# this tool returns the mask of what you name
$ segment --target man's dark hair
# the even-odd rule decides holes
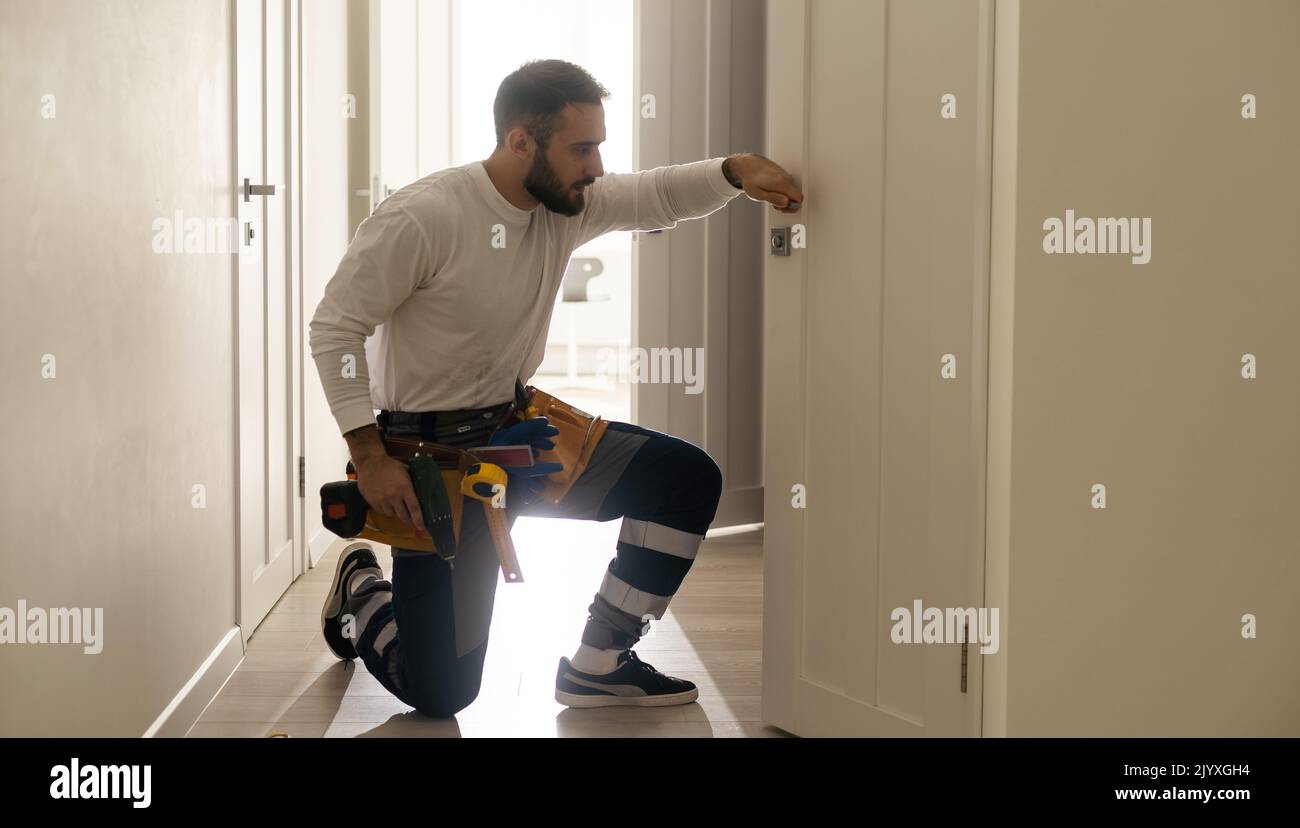
[[[553,59],[529,61],[507,76],[499,86],[493,108],[498,148],[503,146],[507,133],[515,127],[522,125],[544,151],[549,145],[557,117],[568,104],[575,103],[598,105],[611,94],[584,69],[567,61]]]

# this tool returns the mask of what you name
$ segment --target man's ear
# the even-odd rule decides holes
[[[531,152],[536,151],[536,144],[522,126],[516,126],[507,133],[506,144],[511,153],[521,160],[529,161]]]

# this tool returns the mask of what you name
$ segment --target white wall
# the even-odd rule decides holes
[[[90,656],[74,645],[0,645],[0,735],[136,736],[147,728],[234,625],[236,572],[233,326],[233,256],[217,254],[159,255],[152,248],[154,218],[233,216],[230,4],[53,0],[0,3],[0,98],[5,104],[5,127],[0,132],[0,258],[5,299],[0,305],[0,334],[7,366],[0,445],[6,471],[0,503],[0,606],[103,607],[103,651]],[[206,486],[206,509],[191,508],[192,486]],[[42,95],[55,95],[55,118],[42,119]],[[42,358],[56,358],[56,379],[42,379]]]
[[[1300,525],[1299,338],[1296,333],[1300,211],[1300,114],[1295,87],[1300,74],[1300,5],[1288,0],[1093,2],[998,2],[990,369],[989,602],[1003,607],[1003,650],[987,660],[986,734],[1016,736],[1300,736],[1300,652],[1294,636],[1300,628]],[[1084,217],[1148,217],[1152,221],[1151,260],[1136,266],[1127,255],[1044,254],[1044,218],[1064,217],[1067,207]],[[1243,120],[1241,96],[1255,94],[1259,117]],[[1257,379],[1242,378],[1242,356],[1258,358]],[[1096,483],[1107,486],[1106,509],[1092,507]],[[1257,618],[1257,638],[1242,638],[1245,614]]]

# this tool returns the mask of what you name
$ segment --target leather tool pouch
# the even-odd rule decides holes
[[[551,439],[557,444],[554,449],[538,451],[537,462],[561,462],[563,470],[547,476],[541,495],[549,503],[559,503],[586,468],[608,426],[608,421],[580,410],[533,386],[521,389],[528,400],[527,416],[520,419],[544,415],[560,433]]]

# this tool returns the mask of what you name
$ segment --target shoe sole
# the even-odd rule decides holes
[[[696,700],[699,694],[698,688],[674,694],[664,694],[645,696],[626,696],[575,694],[556,689],[555,700],[563,705],[576,708],[595,708],[617,706],[651,707],[670,706],[690,703]]]
[[[342,608],[342,596],[341,583],[344,566],[350,554],[360,548],[366,548],[373,554],[374,550],[370,543],[362,542],[354,542],[345,547],[339,554],[336,564],[336,568],[330,588],[329,596],[323,605],[321,615],[321,627],[323,631],[327,621],[340,612]],[[350,661],[354,658],[336,652],[333,648],[328,646],[327,639],[327,648],[338,658],[343,661]]]

